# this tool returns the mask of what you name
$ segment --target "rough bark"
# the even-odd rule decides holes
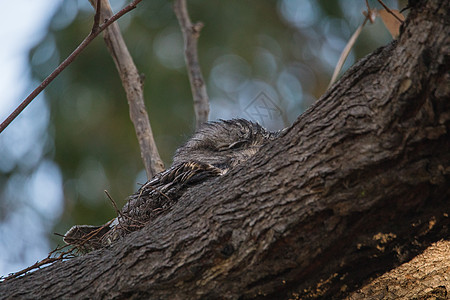
[[[449,31],[448,21],[450,1],[418,1],[409,15],[398,41],[379,49],[358,63],[278,139],[264,147],[248,164],[235,168],[225,175],[190,189],[169,211],[141,230],[130,234],[111,246],[65,262],[61,262],[22,277],[0,284],[0,294],[7,298],[148,298],[155,299],[242,298],[341,298],[349,295],[382,274],[412,259],[432,243],[449,237],[450,209],[450,117]],[[435,289],[448,286],[436,283]]]

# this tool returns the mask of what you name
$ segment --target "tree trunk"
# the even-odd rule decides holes
[[[132,233],[110,246],[0,284],[0,296],[7,298],[122,298],[181,299],[218,298],[234,299],[259,298],[341,298],[349,295],[382,274],[410,260],[434,242],[449,237],[450,209],[450,117],[449,31],[448,21],[450,1],[417,1],[404,25],[398,41],[376,51],[358,63],[278,139],[267,145],[248,162],[219,177],[189,189],[171,209],[141,230]],[[449,281],[430,283],[429,289],[450,289]],[[431,268],[431,272],[445,272],[446,268]],[[362,289],[351,296],[365,295]]]

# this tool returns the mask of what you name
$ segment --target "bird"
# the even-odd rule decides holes
[[[267,130],[257,123],[243,119],[233,119],[208,122],[204,123],[198,131],[182,146],[175,151],[172,164],[168,169],[157,174],[142,186],[128,200],[116,218],[101,226],[83,225],[74,225],[64,236],[64,243],[72,245],[82,253],[89,252],[110,244],[131,232],[143,227],[176,203],[181,196],[191,187],[224,175],[231,169],[242,164],[257,153],[261,147],[279,136],[282,131],[272,132]]]

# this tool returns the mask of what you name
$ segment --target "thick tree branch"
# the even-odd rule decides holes
[[[135,0],[131,2],[131,3],[107,20],[102,25],[96,26],[98,23],[94,21],[94,25],[90,33],[72,53],[46,78],[42,82],[37,88],[30,93],[27,97],[0,125],[0,133],[30,104],[32,100],[53,81],[67,66],[71,64],[76,57],[83,51],[98,34],[104,30],[122,16],[136,7],[137,4],[143,0]]]
[[[173,207],[141,230],[132,233],[108,247],[0,284],[0,294],[7,298],[22,297],[47,298],[116,298],[187,299],[225,298],[229,299],[262,298],[342,298],[371,280],[419,254],[433,242],[449,237],[450,213],[450,123],[449,28],[447,18],[450,8],[449,1],[418,1],[420,7],[411,11],[398,40],[366,57],[350,70],[276,141],[263,147],[248,163],[231,170],[227,174],[189,189]]]
[[[130,110],[130,117],[133,123],[138,140],[141,152],[141,156],[144,163],[145,169],[147,174],[147,178],[151,178],[156,174],[164,170],[164,166],[158,152],[156,144],[154,140],[152,131],[144,100],[142,79],[136,67],[130,54],[120,31],[119,25],[115,23],[106,30],[104,35],[104,39],[117,68],[124,88],[126,93]],[[111,7],[108,0],[101,0],[97,2],[102,4],[100,9],[101,19],[109,19],[112,15]],[[92,6],[96,7],[95,0],[89,0]]]
[[[194,108],[196,116],[196,128],[198,129],[202,124],[208,120],[209,110],[209,100],[206,89],[198,58],[197,42],[200,35],[200,31],[203,26],[201,22],[194,24],[191,22],[187,8],[186,0],[174,0],[174,9],[182,31],[184,39],[185,51],[185,59],[191,87],[194,103]]]

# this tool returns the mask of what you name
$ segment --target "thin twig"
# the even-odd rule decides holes
[[[31,266],[17,272],[13,273],[8,276],[4,278],[5,281],[10,279],[18,277],[32,270],[39,268],[44,265],[49,264],[56,261],[61,260],[63,259],[58,257],[54,258],[51,258],[47,257],[47,258],[37,262]]]
[[[116,203],[113,198],[112,198],[107,190],[104,190],[105,193],[111,202],[115,210],[117,215],[117,219],[120,224],[121,217],[122,219],[127,217],[119,210]]]
[[[108,49],[114,61],[122,82],[128,101],[130,113],[130,118],[133,123],[140,148],[142,158],[148,179],[152,178],[156,174],[164,170],[164,165],[159,155],[153,135],[147,111],[145,105],[142,78],[130,54],[120,31],[119,25],[116,23],[109,27],[104,34],[104,39]],[[101,10],[100,14],[102,19],[107,19],[113,14],[108,0],[97,0],[97,3],[101,3]],[[91,4],[95,8],[95,0],[89,0]]]
[[[198,129],[202,124],[208,120],[209,110],[209,100],[199,62],[198,57],[197,43],[203,23],[192,24],[189,15],[186,4],[186,0],[175,0],[174,5],[174,10],[183,33],[185,49],[185,59],[189,76],[194,103],[194,108],[196,116],[196,128]]]
[[[64,240],[67,244],[72,245],[78,249],[82,249],[83,246],[90,241],[97,237],[101,233],[103,229],[107,228],[111,229],[110,226],[113,222],[116,219],[111,220],[105,224],[93,230],[88,233],[83,235],[80,237],[70,236],[64,235],[65,240]],[[106,234],[102,234],[98,239],[99,240]],[[76,229],[80,230],[78,226],[76,226],[72,228],[78,228]],[[67,233],[72,233],[72,229]]]
[[[73,252],[77,249],[71,248],[63,252],[59,253],[59,255],[55,257],[52,257],[53,254],[69,246],[70,245],[66,245],[61,247],[57,247],[48,254],[47,258],[37,262],[31,266],[17,272],[13,273],[8,276],[4,278],[0,278],[5,281],[18,277],[32,270],[37,269],[45,265],[50,264],[54,262],[74,257]]]
[[[327,88],[330,88],[331,86],[336,80],[350,52],[361,32],[364,26],[366,25],[367,21],[374,22],[374,18],[375,12],[369,5],[368,1],[366,0],[367,12],[364,12],[365,18],[363,22],[357,29],[351,37],[343,50],[336,66],[329,84]]]
[[[123,219],[127,219],[137,223],[144,224],[146,223],[144,223],[134,219],[131,217],[122,213],[118,208],[116,203],[112,198],[108,192],[107,190],[104,190],[105,193],[111,202],[115,210],[118,217],[119,218],[117,218],[120,225],[121,223],[121,218]],[[111,224],[114,219],[113,219],[107,224]],[[130,226],[129,224],[128,226]],[[126,229],[125,227],[124,229]]]
[[[67,66],[71,64],[76,57],[85,49],[98,34],[104,30],[118,19],[128,12],[135,8],[138,3],[143,0],[135,0],[121,10],[101,25],[99,25],[97,30],[92,30],[89,34],[71,54],[51,73],[48,77],[44,79],[40,85],[28,95],[28,96],[0,125],[0,133],[27,107],[32,100],[60,74]]]
[[[113,219],[112,219],[100,227],[95,230],[92,231],[88,234],[82,237],[82,239],[79,239],[83,242],[79,244],[76,245],[78,246],[82,246],[87,242],[98,235],[103,229],[109,227],[109,225],[115,220]]]
[[[120,216],[121,213],[117,206],[115,201],[112,198],[107,190],[104,190],[105,193],[111,202],[115,210],[117,215]]]
[[[403,23],[403,19],[402,21],[392,10],[391,11],[389,7],[384,4],[382,0],[378,0],[378,2],[382,5],[385,10],[393,16],[401,23]]]

